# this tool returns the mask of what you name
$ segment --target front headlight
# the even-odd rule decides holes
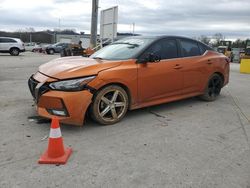
[[[95,76],[91,76],[89,77],[82,78],[67,80],[54,82],[49,84],[49,87],[54,90],[69,91],[78,91],[83,90],[85,85],[95,78]]]

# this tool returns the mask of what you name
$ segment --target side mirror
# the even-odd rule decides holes
[[[148,53],[145,57],[145,58],[138,59],[138,61],[136,62],[141,63],[145,63],[149,62],[154,63],[154,62],[158,62],[162,59],[160,57],[153,53]]]

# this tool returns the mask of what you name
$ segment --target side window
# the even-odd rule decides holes
[[[7,39],[5,38],[3,38],[1,39],[0,40],[1,43],[6,43],[7,41]]]
[[[197,42],[194,41],[181,39],[180,41],[181,49],[182,57],[184,57],[199,56],[200,54],[200,50],[198,46]]]
[[[18,43],[16,41],[12,39],[8,39],[8,42],[13,43]]]
[[[152,53],[157,56],[160,57],[161,57],[161,51],[162,47],[161,46],[161,42],[156,42],[158,43],[154,43],[147,51],[146,54],[151,53]]]
[[[153,53],[162,59],[169,59],[176,58],[178,57],[178,53],[176,41],[172,39],[163,39],[155,43],[147,50],[146,51],[143,55],[144,58],[148,53]]]
[[[169,59],[176,58],[178,57],[178,53],[176,40],[168,40],[166,39],[162,41],[162,45],[163,49],[162,50],[162,54],[161,58],[164,59]]]
[[[1,40],[0,38],[1,42],[2,43],[18,43],[14,40],[9,38],[2,38]]]

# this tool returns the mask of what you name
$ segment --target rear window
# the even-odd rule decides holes
[[[181,39],[180,42],[181,47],[181,51],[182,57],[186,57],[197,56],[201,55],[200,49],[197,42],[189,40]]]
[[[208,50],[206,46],[200,43],[198,43],[198,45],[200,49],[200,53],[203,54]]]

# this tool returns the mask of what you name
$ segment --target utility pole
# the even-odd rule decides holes
[[[32,43],[32,33],[30,31],[30,43]]]
[[[133,28],[133,35],[134,37],[135,28],[135,24],[134,22],[132,26]]]
[[[97,29],[98,13],[98,8],[99,0],[92,0],[92,10],[91,25],[91,32],[90,43],[90,47],[93,48],[96,46],[97,38]]]
[[[59,18],[58,22],[59,20],[59,32],[61,29],[61,19]]]

